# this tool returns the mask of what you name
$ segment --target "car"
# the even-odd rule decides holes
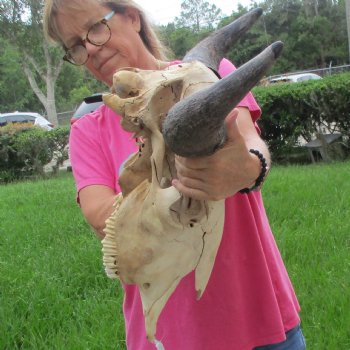
[[[277,77],[276,77],[269,79],[269,84],[284,83],[295,83],[302,82],[310,80],[317,80],[322,79],[322,77],[314,73],[302,73],[300,74],[284,75]]]
[[[32,124],[40,127],[46,130],[50,130],[55,126],[51,123],[41,115],[39,113],[29,112],[21,112],[15,111],[17,112],[9,113],[4,113],[0,114],[0,127],[5,125],[9,123],[32,123]]]
[[[82,102],[78,107],[74,113],[73,116],[70,121],[71,125],[79,119],[85,115],[94,111],[103,104],[102,98],[102,94],[100,93],[96,93],[92,95],[84,98]]]

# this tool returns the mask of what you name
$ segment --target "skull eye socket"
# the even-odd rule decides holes
[[[140,95],[140,89],[136,87],[130,86],[129,84],[125,83],[119,83],[114,87],[114,91],[113,92],[119,96],[119,97],[124,99],[129,98],[136,97]]]
[[[144,86],[144,82],[141,76],[136,72],[127,70],[123,70],[116,73],[113,78],[113,93],[117,94],[121,98],[125,99],[127,98],[131,98],[139,96],[142,88]]]

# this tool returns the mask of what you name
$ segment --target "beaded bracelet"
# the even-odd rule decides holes
[[[262,153],[257,150],[253,149],[250,149],[249,152],[254,154],[259,158],[261,165],[261,171],[253,186],[250,188],[245,188],[239,191],[241,193],[250,193],[248,192],[256,191],[260,189],[264,181],[267,174],[268,170],[267,162]]]

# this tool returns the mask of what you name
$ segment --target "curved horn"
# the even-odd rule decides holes
[[[192,157],[210,155],[223,145],[226,139],[226,133],[224,119],[228,114],[256,84],[264,75],[280,54],[283,48],[283,42],[275,42],[258,55],[249,61],[232,73],[208,88],[199,91],[176,103],[169,111],[163,123],[163,134],[166,142],[172,151],[176,154],[186,157]]]
[[[240,38],[257,20],[264,11],[260,8],[256,8],[247,13],[228,25],[220,29],[200,42],[186,54],[182,61],[187,62],[197,60],[201,62],[209,68],[216,72],[220,62],[228,51]]]

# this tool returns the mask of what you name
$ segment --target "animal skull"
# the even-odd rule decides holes
[[[217,75],[213,72],[232,43],[254,23],[261,14],[261,9],[252,11],[219,31],[209,43],[205,40],[207,55],[203,54],[203,42],[198,45],[185,56],[184,63],[172,66],[162,71],[145,71],[133,68],[127,68],[119,71],[114,75],[112,93],[103,96],[104,102],[122,116],[122,128],[134,133],[134,137],[141,140],[140,151],[132,155],[127,161],[119,179],[122,192],[117,196],[114,212],[106,222],[105,235],[103,242],[103,259],[108,276],[119,279],[125,284],[136,284],[139,288],[143,306],[147,336],[150,341],[155,341],[156,324],[161,311],[181,279],[191,271],[195,270],[195,285],[198,299],[203,294],[210,276],[222,235],[224,218],[224,201],[198,201],[181,195],[170,183],[176,177],[175,154],[190,157],[210,154],[223,145],[226,137],[224,122],[226,116],[265,73],[283,49],[281,43],[273,44],[252,60],[219,82]],[[196,53],[197,46],[200,50]]]
[[[126,163],[120,178],[122,193],[118,195],[115,211],[106,223],[106,236],[103,242],[104,262],[108,276],[119,277],[123,283],[139,285],[144,312],[148,339],[153,342],[158,317],[165,304],[182,278],[195,269],[195,286],[198,298],[200,298],[208,282],[222,234],[224,218],[224,201],[211,202],[194,200],[183,196],[171,185],[171,181],[176,175],[174,163],[174,153],[166,146],[161,132],[162,122],[171,106],[197,89],[201,89],[215,82],[218,78],[200,62],[192,62],[169,67],[167,71],[144,71],[131,68],[117,72],[114,76],[113,83],[114,94],[104,95],[104,102],[123,117],[122,125],[125,130],[134,132],[135,137],[145,140],[139,153],[134,154]]]

